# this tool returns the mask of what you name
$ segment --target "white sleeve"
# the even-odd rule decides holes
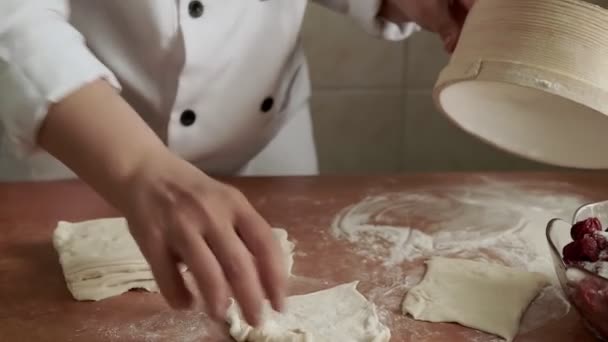
[[[419,26],[414,23],[404,23],[398,24],[385,20],[378,15],[382,4],[384,0],[313,0],[313,1],[342,13],[348,14],[353,18],[369,33],[374,36],[393,41],[402,40],[408,37],[413,33],[419,30]]]
[[[0,122],[4,127],[5,134],[21,154],[28,154],[36,151],[38,130],[46,116],[48,107],[88,83],[101,78],[105,79],[117,89],[121,89],[118,82],[110,70],[99,61],[86,46],[82,35],[68,22],[69,12],[69,0],[0,0]]]

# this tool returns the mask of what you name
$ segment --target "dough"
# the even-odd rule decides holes
[[[278,241],[283,257],[283,261],[285,265],[287,275],[290,276],[292,275],[292,268],[295,260],[293,260],[295,244],[288,239],[288,234],[286,230],[278,228],[273,228],[272,231],[274,236]]]
[[[521,318],[532,300],[537,296],[541,289],[548,285],[548,281],[544,275],[519,270],[504,266],[475,261],[435,257],[427,262],[427,271],[421,283],[410,290],[407,294],[402,307],[403,313],[412,315],[415,319],[433,322],[453,322],[503,337],[508,341],[512,341],[518,331]]]
[[[139,288],[151,291],[158,291],[157,287],[150,269],[147,263],[129,232],[126,220],[122,218],[108,218],[77,223],[59,222],[53,237],[54,246],[58,253],[67,285],[74,298],[78,300],[99,300],[121,294],[135,288]]]
[[[390,338],[390,330],[380,322],[374,305],[366,300],[356,289],[358,282],[352,282],[321,291],[304,295],[288,297],[286,304],[287,313],[281,314],[274,312],[266,302],[264,309],[264,322],[261,327],[254,329],[243,320],[237,304],[233,301],[227,312],[227,320],[230,326],[230,335],[239,342],[388,342]]]
[[[106,218],[76,223],[59,222],[53,237],[53,243],[58,254],[68,288],[75,299],[80,300],[99,300],[118,295],[133,289],[143,289],[156,293],[158,289],[149,266],[129,232],[127,221],[123,218]],[[289,275],[293,264],[293,254],[294,244],[287,240],[287,232],[282,229],[273,229],[273,234],[279,241],[285,261]]]

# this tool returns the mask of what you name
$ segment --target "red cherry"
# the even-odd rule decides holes
[[[603,251],[607,249],[608,247],[608,241],[604,235],[603,236],[600,232],[596,232],[592,235],[595,240],[600,251]]]
[[[580,244],[580,248],[585,261],[589,261],[594,262],[599,260],[600,250],[596,241],[591,235],[585,235],[582,239],[578,241]]]
[[[602,231],[602,226],[600,221],[596,218],[588,218],[578,222],[573,225],[571,231],[571,235],[574,240],[578,240],[582,239],[585,235],[590,234],[596,231]]]
[[[566,245],[563,249],[563,257],[564,261],[568,264],[572,264],[583,260],[584,257],[583,254],[580,242],[578,241],[574,241]]]

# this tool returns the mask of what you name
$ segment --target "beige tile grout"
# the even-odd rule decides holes
[[[400,172],[405,172],[408,158],[407,138],[406,135],[408,120],[408,114],[407,110],[408,100],[408,84],[410,68],[410,40],[406,39],[403,43],[403,68],[401,77],[402,83],[401,98],[402,96],[401,107],[402,118],[401,125],[401,135],[400,140],[401,149],[399,167]]]

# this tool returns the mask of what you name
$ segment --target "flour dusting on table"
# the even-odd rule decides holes
[[[388,267],[433,255],[444,255],[483,259],[498,259],[506,264],[544,273],[553,276],[552,264],[544,235],[546,223],[552,218],[559,217],[569,221],[574,211],[586,201],[578,196],[569,196],[537,190],[527,190],[526,186],[487,180],[480,185],[459,186],[437,189],[424,189],[410,192],[390,193],[366,198],[362,201],[343,210],[335,219],[332,225],[333,236],[347,239],[356,244],[358,253],[382,261]],[[411,226],[410,222],[424,222],[424,227]]]
[[[164,311],[149,317],[131,322],[118,323],[108,323],[107,320],[97,320],[92,316],[84,325],[83,330],[96,329],[96,335],[100,336],[109,341],[113,341],[117,340],[154,342],[166,341],[170,340],[184,342],[190,342],[201,341],[210,337],[207,326],[208,318],[203,312],[186,312]],[[77,332],[77,336],[82,332]]]
[[[363,256],[380,262],[387,268],[393,270],[395,266],[408,262],[433,256],[446,256],[498,262],[518,268],[544,273],[552,280],[553,285],[547,288],[531,307],[522,323],[522,331],[531,331],[551,320],[563,317],[570,309],[559,288],[545,236],[545,226],[550,219],[558,217],[569,221],[576,209],[588,201],[579,196],[563,194],[576,193],[575,189],[565,184],[551,184],[560,191],[537,190],[548,183],[510,183],[486,179],[476,185],[468,185],[417,189],[407,192],[390,193],[369,197],[341,211],[335,218],[331,228],[333,236],[346,239],[354,244],[355,252]],[[423,265],[420,272],[406,275],[401,281],[408,289],[418,283],[424,270]]]

